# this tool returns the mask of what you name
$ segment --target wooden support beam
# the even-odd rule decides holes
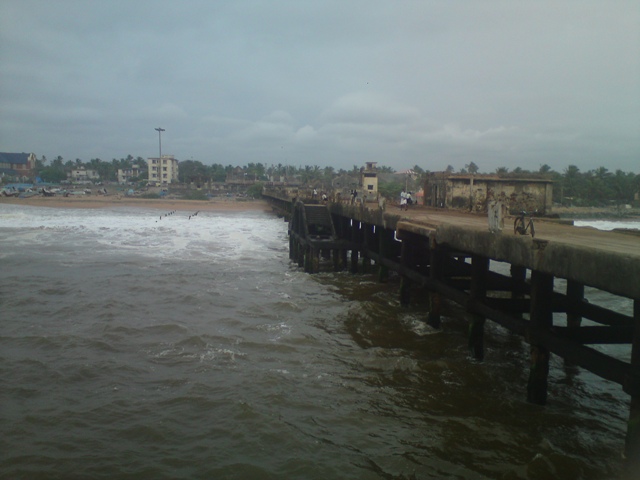
[[[530,300],[525,298],[498,298],[493,297],[485,299],[485,303],[492,308],[501,311],[520,314],[530,312],[531,304]]]
[[[590,326],[588,327],[554,327],[552,332],[560,337],[584,344],[631,344],[633,336],[633,328],[629,326]]]
[[[472,301],[482,302],[486,296],[486,284],[487,274],[489,270],[489,258],[478,256],[473,256],[471,267],[472,272],[470,296]],[[484,356],[484,350],[483,346],[485,317],[471,310],[469,316],[468,346],[475,359],[479,360],[483,360]]]
[[[640,470],[640,299],[634,300],[634,331],[631,358],[631,365],[629,377],[625,390],[631,395],[630,409],[625,444],[625,451],[626,463],[625,467],[630,475],[633,471],[637,474]]]
[[[531,301],[530,322],[531,328],[547,333],[553,324],[553,314],[551,306],[554,279],[552,275],[534,270],[531,279]],[[529,402],[542,405],[546,404],[550,353],[548,348],[538,343],[531,343],[530,353],[531,357],[529,378],[527,390],[527,398]]]

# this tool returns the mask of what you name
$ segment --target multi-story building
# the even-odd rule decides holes
[[[178,182],[178,160],[175,159],[173,155],[164,155],[160,158],[156,157],[148,158],[148,179],[150,184],[155,184],[159,185],[168,184],[174,182]]]
[[[33,173],[33,169],[35,168],[36,156],[32,153],[0,153],[0,171],[4,176],[4,174],[19,178],[31,177]]]
[[[130,182],[131,178],[140,177],[142,171],[142,167],[138,165],[134,165],[130,168],[126,169],[118,169],[117,175],[118,183],[123,185]]]

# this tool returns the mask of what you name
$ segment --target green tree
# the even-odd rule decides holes
[[[465,166],[466,169],[469,173],[474,174],[478,173],[479,168],[473,161],[466,165]]]

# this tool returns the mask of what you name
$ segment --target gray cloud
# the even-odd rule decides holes
[[[296,0],[219,2],[199,1],[71,1],[3,0],[0,11],[0,149],[68,159],[119,158],[129,155],[157,155],[156,126],[164,127],[163,152],[208,163],[245,164],[250,162],[330,165],[341,169],[373,160],[400,170],[417,164],[426,169],[459,168],[473,160],[486,172],[502,166],[536,169],[545,162],[559,171],[574,163],[584,170],[601,166],[638,172],[640,163],[640,5],[634,1],[498,2],[384,1],[310,2]]]

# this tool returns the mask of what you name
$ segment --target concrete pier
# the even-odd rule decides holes
[[[468,344],[472,356],[478,360],[484,359],[484,325],[487,320],[495,322],[524,338],[530,345],[530,372],[526,390],[528,402],[546,404],[550,355],[558,355],[568,363],[586,369],[603,378],[619,384],[631,398],[625,453],[628,464],[640,462],[640,394],[640,235],[575,227],[555,221],[535,220],[536,237],[515,235],[509,227],[501,232],[490,232],[487,217],[413,206],[409,211],[391,210],[385,211],[372,204],[370,209],[364,206],[335,203],[320,207],[327,211],[335,228],[330,237],[318,238],[306,231],[303,223],[308,205],[266,196],[273,206],[291,214],[290,230],[293,251],[312,251],[323,243],[342,259],[333,263],[335,268],[347,268],[356,273],[359,257],[375,263],[379,280],[383,281],[393,272],[401,276],[400,303],[407,306],[411,300],[411,290],[422,287],[429,295],[430,310],[425,313],[425,320],[433,326],[440,326],[440,309],[443,298],[465,307],[469,322]],[[585,298],[585,286],[633,300],[634,310],[631,316],[589,303]],[[590,347],[596,344],[627,344],[631,351],[631,362],[616,358]],[[492,262],[501,262],[509,265],[509,274],[491,268]],[[555,288],[555,279],[565,279],[565,289]],[[347,264],[347,252],[351,252],[351,263]],[[561,313],[566,315],[566,320],[557,319]]]

